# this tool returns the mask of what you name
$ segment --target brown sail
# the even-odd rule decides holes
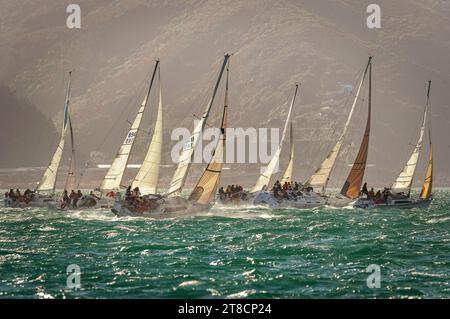
[[[359,151],[355,160],[352,168],[341,190],[341,194],[350,199],[355,199],[359,196],[362,183],[364,176],[366,165],[368,152],[370,132],[371,112],[371,57],[369,60],[369,87],[368,110],[368,117],[365,131],[364,135]]]
[[[430,140],[429,153],[429,160],[426,172],[425,180],[424,181],[421,192],[420,197],[423,200],[427,200],[431,198],[432,194],[433,174],[433,155],[431,137],[431,130],[430,128],[429,135]]]
[[[214,152],[213,156],[196,186],[190,195],[188,200],[200,204],[208,204],[214,201],[215,196],[219,182],[222,168],[223,156],[226,139],[227,116],[228,100],[228,77],[229,69],[227,69],[226,87],[223,114],[219,140]]]

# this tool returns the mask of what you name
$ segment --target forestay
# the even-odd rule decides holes
[[[227,117],[228,99],[228,76],[229,70],[227,69],[226,87],[222,121],[219,139],[211,159],[209,163],[190,196],[189,200],[203,205],[208,204],[214,201],[215,196],[219,182],[223,162],[224,148],[226,140]]]
[[[359,196],[364,175],[365,171],[368,153],[370,133],[371,115],[371,61],[369,58],[369,86],[368,109],[368,115],[365,132],[358,153],[351,170],[348,176],[346,181],[341,190],[341,194],[351,199],[355,199]]]
[[[191,159],[200,139],[203,131],[212,106],[226,65],[230,56],[228,54],[224,56],[224,60],[217,79],[213,92],[213,94],[200,120],[196,124],[192,133],[189,141],[184,147],[180,155],[178,165],[170,183],[167,193],[167,197],[179,196],[184,186],[191,162]]]
[[[119,190],[121,185],[122,178],[127,165],[128,164],[129,156],[133,147],[142,118],[144,112],[146,108],[154,79],[159,62],[160,61],[156,61],[155,69],[154,70],[149,88],[147,93],[140,107],[135,119],[120,148],[112,164],[102,182],[100,188],[103,194],[104,193],[111,190]]]
[[[255,193],[260,191],[264,188],[269,186],[270,180],[272,176],[275,172],[278,167],[280,154],[282,149],[283,142],[284,142],[288,127],[289,121],[291,116],[297,93],[298,89],[298,85],[296,85],[294,95],[291,103],[286,121],[284,127],[281,139],[277,150],[262,174],[259,177],[256,183],[250,192]]]
[[[46,170],[37,188],[37,191],[42,192],[54,192],[56,183],[57,174],[64,148],[67,129],[69,121],[69,107],[70,99],[71,77],[71,72],[69,72],[69,77],[66,96],[65,100],[62,131],[60,141],[51,161]]]
[[[331,173],[335,165],[337,157],[339,153],[344,139],[346,134],[358,100],[360,95],[361,89],[365,80],[371,59],[369,57],[369,61],[366,67],[363,75],[358,86],[354,100],[349,114],[343,130],[338,140],[330,152],[320,166],[315,172],[309,179],[308,182],[312,187],[321,189],[322,193],[324,193],[330,178]]]
[[[138,186],[142,195],[153,194],[157,194],[157,185],[159,174],[161,160],[163,137],[162,103],[162,93],[160,75],[159,73],[159,81],[160,85],[159,96],[159,102],[157,116],[154,131],[150,145],[144,160],[137,175],[132,184],[133,189]]]
[[[417,165],[419,157],[423,139],[429,103],[429,86],[428,90],[427,99],[425,109],[423,115],[419,137],[416,145],[409,159],[399,175],[394,182],[391,188],[394,192],[405,192],[409,194]]]

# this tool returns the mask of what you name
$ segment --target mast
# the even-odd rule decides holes
[[[397,178],[396,179],[391,187],[392,190],[396,192],[406,191],[409,197],[413,181],[414,176],[418,161],[422,145],[426,122],[428,107],[429,109],[429,95],[430,91],[431,81],[429,81],[428,86],[426,102],[425,109],[423,115],[419,137],[416,145],[409,159]]]
[[[289,162],[281,180],[282,185],[287,182],[290,183],[292,182],[293,169],[294,157],[294,145],[293,130],[293,126],[292,119],[291,117],[290,130],[290,157]]]
[[[109,169],[102,182],[100,188],[101,192],[104,193],[110,190],[116,190],[120,189],[121,184],[124,172],[128,163],[129,157],[133,147],[137,133],[139,129],[142,117],[148,103],[148,101],[153,84],[157,69],[160,61],[156,60],[154,69],[148,91],[142,103],[134,121],[119,150]]]
[[[428,121],[430,122],[429,127],[429,156],[425,179],[422,188],[420,195],[421,200],[427,200],[432,198],[433,174],[433,156],[431,132],[431,119]],[[430,89],[431,85],[431,81],[429,81],[428,91],[427,96],[427,102],[429,101]]]
[[[178,165],[176,170],[169,185],[169,188],[166,194],[168,197],[179,196],[184,186],[186,179],[190,166],[191,160],[195,149],[199,141],[201,135],[203,131],[212,106],[224,71],[230,57],[230,55],[226,54],[223,61],[213,92],[212,96],[202,116],[200,121],[195,125],[193,132],[190,137],[189,143],[184,147],[180,156]]]
[[[344,139],[346,134],[358,100],[360,95],[361,89],[366,77],[372,57],[369,57],[369,60],[367,64],[364,72],[359,84],[352,106],[343,130],[338,140],[330,152],[320,166],[315,172],[309,179],[307,183],[316,188],[321,188],[321,192],[324,193],[328,184],[330,177],[332,171],[335,165],[337,157],[339,153]]]
[[[142,195],[153,194],[157,194],[157,185],[159,174],[162,153],[163,133],[162,104],[162,89],[160,71],[160,66],[158,70],[159,88],[159,101],[157,117],[153,134],[146,156],[132,184],[132,188],[139,187],[140,191]]]
[[[367,159],[369,143],[370,133],[371,111],[372,80],[372,72],[371,58],[369,58],[369,86],[368,109],[368,115],[365,132],[360,147],[359,151],[355,160],[352,168],[348,176],[346,181],[341,190],[341,194],[348,198],[353,199],[357,198],[359,195],[365,171]]]
[[[208,204],[214,201],[216,192],[219,184],[222,167],[224,150],[226,139],[227,117],[228,99],[229,77],[229,61],[226,73],[226,85],[224,103],[222,120],[219,139],[211,159],[193,191],[192,192],[189,198],[190,201],[194,201],[198,204]]]
[[[275,172],[278,166],[279,160],[280,155],[283,143],[286,135],[289,122],[295,102],[298,89],[299,85],[296,83],[294,95],[292,99],[287,118],[284,127],[281,140],[279,144],[278,148],[276,152],[262,174],[259,177],[256,183],[250,192],[251,193],[255,193],[261,191],[264,187],[268,187],[270,182],[271,177]]]
[[[75,189],[76,181],[76,176],[75,174],[76,168],[75,150],[74,137],[70,114],[69,116],[69,128],[71,144],[71,154],[69,158],[69,170],[66,179],[64,189],[69,191]]]
[[[60,141],[51,161],[46,170],[37,188],[37,192],[49,192],[54,193],[55,189],[58,170],[63,152],[65,143],[65,139],[69,117],[70,92],[71,88],[71,70],[69,76],[66,95],[64,108],[63,123],[61,137]]]

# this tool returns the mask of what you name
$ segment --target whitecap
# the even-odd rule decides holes
[[[201,284],[201,282],[197,280],[193,280],[189,281],[186,281],[179,284],[179,288],[180,287],[197,286]]]
[[[250,295],[256,293],[256,290],[246,290],[233,294],[228,295],[227,298],[233,299],[246,298]]]

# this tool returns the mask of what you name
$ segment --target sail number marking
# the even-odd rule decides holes
[[[132,144],[137,134],[137,132],[135,131],[130,131],[127,136],[124,143],[125,145],[129,145]]]

